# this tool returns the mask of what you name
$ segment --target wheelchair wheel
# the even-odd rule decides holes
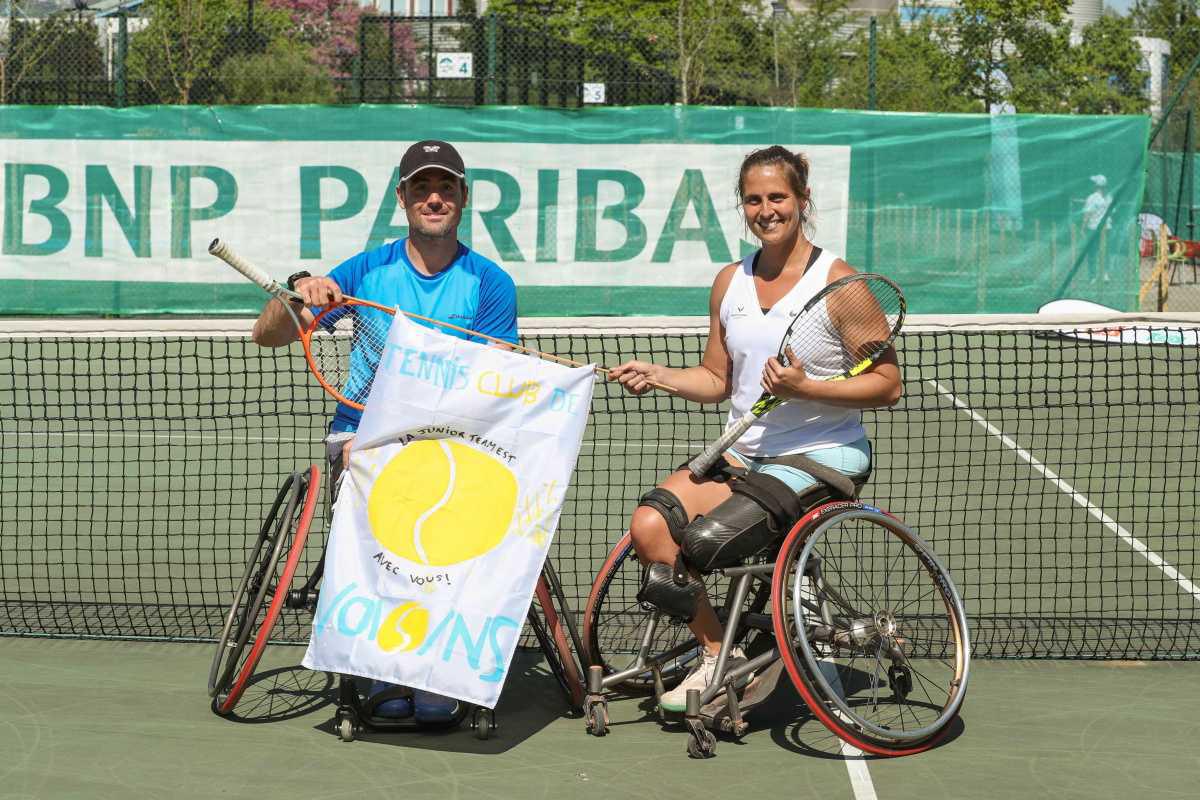
[[[294,473],[286,478],[270,509],[248,558],[245,571],[227,614],[210,669],[208,691],[213,700],[213,710],[221,716],[230,713],[243,693],[265,648],[274,625],[283,607],[305,543],[319,494],[320,472],[314,464],[306,473]],[[269,606],[262,613],[263,603],[269,598]],[[246,649],[253,635],[253,644]]]
[[[585,610],[583,637],[590,664],[602,666],[606,675],[621,671],[634,664],[648,622],[653,612],[643,608],[636,597],[642,583],[642,568],[633,547],[631,536],[627,531],[610,553],[594,580]],[[670,688],[682,680],[699,655],[698,646],[686,625],[660,614],[655,639],[651,644],[649,655],[661,653],[690,641],[696,647],[661,669],[664,686]],[[647,671],[621,682],[620,687],[627,691],[642,693],[653,692],[655,688],[652,671]]]
[[[818,507],[797,523],[784,542],[774,571],[772,593],[773,624],[783,661],[796,688],[815,715],[840,738],[868,753],[891,756],[920,752],[933,746],[954,719],[964,698],[969,668],[969,637],[964,608],[949,575],[927,544],[898,520],[868,505],[838,502]]]
[[[540,621],[531,608],[531,623],[551,670],[562,689],[569,707],[574,712],[582,712],[584,699],[584,686],[578,663],[564,629],[563,621],[555,609],[545,576],[539,578],[535,588],[535,600],[542,613]]]
[[[612,550],[598,573],[591,590],[585,610],[583,636],[589,663],[602,666],[606,675],[622,671],[635,663],[648,624],[654,612],[643,607],[636,598],[642,582],[642,567],[634,550],[630,535],[626,532]],[[664,688],[673,688],[695,665],[699,656],[699,646],[685,624],[660,614],[648,655],[653,656],[682,648],[682,654],[660,665]],[[705,578],[711,601],[718,606],[720,598],[727,598],[731,588],[730,579],[720,575],[710,575]],[[655,690],[653,673],[649,669],[620,683],[624,690],[634,692],[650,692]],[[758,612],[764,610],[770,597],[766,591],[752,593],[748,610]],[[749,647],[747,636],[754,637],[754,630],[738,636],[738,643]],[[717,615],[724,620],[728,614],[719,606]]]

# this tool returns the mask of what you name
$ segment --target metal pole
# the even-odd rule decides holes
[[[365,97],[366,79],[365,75],[366,69],[366,46],[367,38],[366,33],[367,17],[360,17],[359,24],[358,41],[358,73],[359,103],[366,102]]]
[[[428,26],[428,46],[427,69],[428,77],[428,91],[427,102],[432,104],[434,100],[434,77],[436,72],[435,37],[433,11],[433,0],[429,0]]]
[[[1196,239],[1196,223],[1195,219],[1196,205],[1195,166],[1195,149],[1194,145],[1195,131],[1193,124],[1194,111],[1190,108],[1187,113],[1187,134],[1183,143],[1183,152],[1182,167],[1187,177],[1188,217],[1188,234],[1187,239],[1192,240]],[[1193,259],[1193,283],[1196,278],[1196,263]]]
[[[780,87],[780,78],[778,48],[778,29],[786,12],[786,4],[781,0],[774,0],[771,4],[772,12],[773,44],[774,78],[775,88],[777,92]]]
[[[868,79],[867,109],[876,110],[876,79],[877,57],[877,20],[873,15],[869,21]]]
[[[126,13],[122,8],[118,13],[118,30],[115,72],[115,98],[117,108],[123,108],[126,104],[126,59],[128,34]]]
[[[498,55],[497,40],[497,18],[494,12],[489,12],[485,19],[485,42],[487,57],[487,75],[485,87],[485,103],[491,105],[496,104],[498,99],[497,84],[498,67],[497,62]]]
[[[778,27],[773,25],[774,53],[774,81],[776,90],[778,90],[780,85],[778,50]]]
[[[388,103],[393,102],[395,78],[395,23],[394,0],[390,0],[389,5],[388,28],[388,78],[387,99]]]

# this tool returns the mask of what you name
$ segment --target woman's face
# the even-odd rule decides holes
[[[769,164],[752,167],[746,174],[742,188],[742,206],[748,228],[764,245],[786,240],[797,235],[801,224],[801,201],[795,194],[787,178],[787,174],[782,166]]]

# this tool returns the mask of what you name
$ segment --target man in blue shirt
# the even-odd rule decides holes
[[[288,278],[288,286],[304,298],[293,302],[293,309],[306,325],[315,318],[312,309],[341,301],[343,294],[442,321],[513,343],[517,341],[516,289],[513,280],[498,265],[458,242],[457,231],[468,196],[464,162],[454,147],[444,141],[428,140],[411,145],[400,162],[400,181],[395,191],[408,220],[409,236],[345,260],[323,278],[301,271]],[[417,690],[411,699],[389,684],[375,682],[371,693],[387,692],[390,698],[375,705],[375,715],[401,719],[415,714],[418,722],[437,722],[451,717],[457,701]],[[347,460],[361,412],[339,402],[326,440],[331,484],[334,488]],[[298,333],[281,300],[269,301],[255,324],[251,338],[261,346],[276,347],[298,340]],[[418,320],[413,320],[448,334],[478,341],[485,340]]]

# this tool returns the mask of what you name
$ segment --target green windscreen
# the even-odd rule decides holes
[[[776,143],[807,155],[814,241],[858,267],[884,273],[901,284],[913,313],[1031,312],[1058,298],[1090,300],[1120,310],[1136,310],[1138,299],[1137,215],[1143,208],[1148,117],[867,113],[798,109],[645,107],[560,110],[509,107],[461,108],[417,106],[142,107],[138,108],[12,107],[0,119],[3,168],[0,314],[238,314],[258,311],[262,294],[204,251],[216,235],[280,280],[300,268],[322,273],[355,253],[407,235],[407,220],[394,195],[399,157],[413,140],[437,137],[455,143],[466,161],[470,196],[458,238],[508,270],[519,288],[522,316],[703,315],[715,272],[754,249],[736,195],[739,166],[749,151]]]

